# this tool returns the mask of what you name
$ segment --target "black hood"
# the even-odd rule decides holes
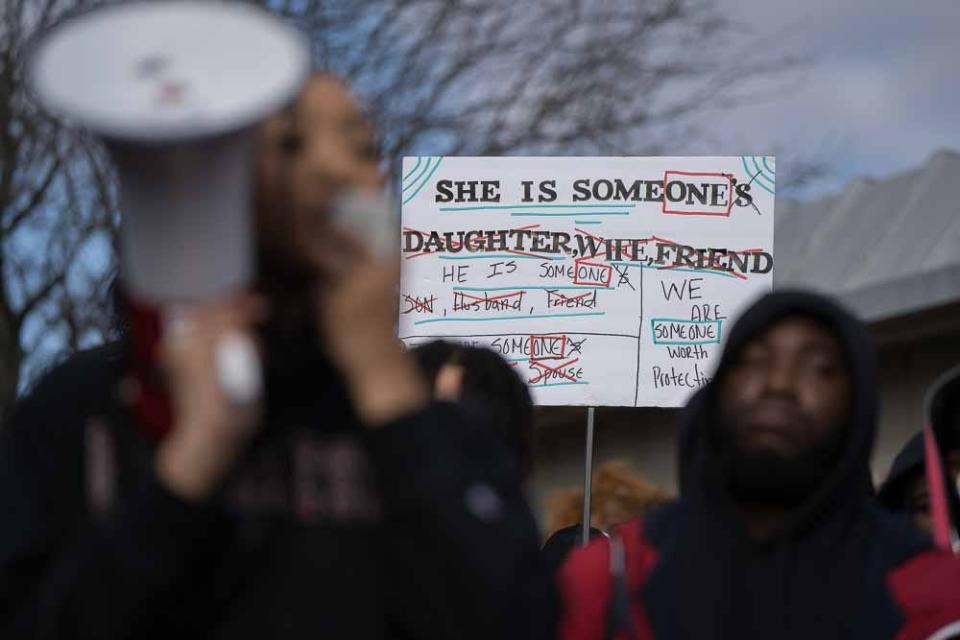
[[[919,431],[913,435],[895,457],[888,476],[878,492],[878,497],[883,505],[892,510],[906,510],[908,506],[907,501],[910,480],[923,473],[925,468],[923,431]]]
[[[942,451],[960,450],[960,366],[956,366],[940,376],[931,386],[925,409],[928,415],[926,416],[935,432]]]
[[[825,297],[809,293],[786,291],[766,295],[747,309],[730,331],[713,379],[694,396],[681,416],[681,441],[679,451],[680,486],[682,495],[695,501],[706,500],[714,504],[729,502],[722,494],[725,486],[714,451],[710,444],[709,429],[716,428],[719,385],[746,344],[781,320],[791,317],[811,318],[830,330],[839,340],[851,379],[852,403],[844,448],[838,464],[815,492],[790,515],[786,529],[801,527],[813,523],[829,513],[869,499],[872,493],[869,460],[876,432],[877,414],[876,354],[868,329],[847,311]]]

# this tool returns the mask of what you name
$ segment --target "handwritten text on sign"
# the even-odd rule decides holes
[[[730,319],[772,285],[775,170],[774,158],[748,156],[715,158],[529,158],[428,157],[404,158],[402,180],[403,219],[400,336],[409,347],[438,337],[490,347],[512,363],[531,388],[538,405],[680,406],[693,390],[707,382]]]

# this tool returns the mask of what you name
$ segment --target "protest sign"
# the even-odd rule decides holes
[[[490,347],[513,364],[530,387],[537,405],[680,406],[696,388],[708,381],[728,325],[744,306],[772,287],[775,169],[773,157],[416,157],[403,159],[400,311],[399,336],[408,347],[437,338]]]

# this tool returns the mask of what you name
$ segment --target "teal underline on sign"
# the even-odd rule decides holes
[[[422,189],[430,180],[442,162],[443,158],[441,156],[433,167],[430,172],[413,193],[410,194],[407,198],[403,200],[402,204],[406,204],[410,202]]]
[[[653,342],[655,345],[674,346],[689,346],[713,344],[719,344],[721,340],[722,321],[718,320],[688,320],[672,318],[653,318],[651,321],[651,328],[653,335]],[[717,334],[716,339],[702,340],[670,341],[658,341],[655,328],[658,322],[665,323],[688,324],[716,324],[717,328]]]
[[[699,273],[724,276],[730,278],[737,278],[734,275],[717,270],[688,268],[672,268],[662,269],[655,265],[648,265],[641,262],[627,261],[612,261],[605,264],[621,266],[636,267],[666,272],[682,272]]]
[[[566,318],[596,316],[604,316],[607,312],[584,312],[586,313],[562,314],[522,315],[516,316],[486,317],[438,318],[422,320],[414,322],[414,325],[426,324],[440,322],[478,322],[508,320],[538,319],[553,318]]]
[[[418,156],[415,164],[413,168],[404,176],[403,176],[401,181],[404,182],[409,179],[412,174],[415,173],[422,163],[423,157]]]
[[[628,216],[632,212],[626,211],[621,211],[613,212],[609,211],[595,212],[589,212],[582,211],[570,213],[546,213],[534,212],[530,213],[524,212],[513,212],[510,216],[519,217],[564,217],[587,216]]]
[[[753,177],[757,185],[772,195],[775,195],[775,192],[765,184],[761,178],[763,178],[762,171],[759,166],[755,172],[749,168],[746,157],[741,157],[742,164],[748,177]]]
[[[553,286],[544,286],[536,285],[534,286],[498,287],[489,288],[477,287],[454,287],[454,291],[481,291],[485,292],[494,291],[508,291],[532,289],[549,290],[571,290],[596,291],[598,288],[592,287],[571,285]]]
[[[761,167],[756,157],[751,157],[751,161],[755,170],[756,169],[759,172],[757,176],[757,181],[759,182],[762,180],[764,184],[769,184],[770,188],[775,188],[775,176],[773,179],[762,172],[764,171]]]
[[[405,193],[413,187],[428,173],[432,165],[432,159],[428,157],[425,165],[413,179],[407,182],[407,184],[403,187],[402,192]]]
[[[542,384],[538,384],[528,385],[532,388],[553,387],[575,385],[589,385],[589,382],[565,382],[563,383]]]
[[[587,225],[588,224],[602,224],[603,222],[604,221],[592,220],[574,220],[574,223]]]
[[[680,272],[686,272],[719,275],[730,278],[737,278],[734,275],[716,270],[689,268],[671,268],[669,269],[658,269],[658,270],[667,272],[671,271]],[[649,268],[656,268],[651,265]]]
[[[437,257],[443,260],[465,260],[488,259],[496,258],[505,259],[527,259],[550,260],[563,260],[563,257],[539,256],[534,256],[514,254],[482,254],[484,255],[460,256],[456,256],[442,255]]]
[[[581,209],[612,208],[634,208],[637,204],[617,204],[604,203],[600,204],[531,204],[497,205],[472,206],[458,207],[450,206],[438,208],[442,212],[477,211],[491,210],[530,209],[562,209],[560,208]]]
[[[650,321],[655,322],[668,322],[690,324],[703,324],[720,323],[720,320],[690,320],[678,318],[654,318]]]

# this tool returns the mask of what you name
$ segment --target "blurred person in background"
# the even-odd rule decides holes
[[[926,533],[931,533],[932,528],[929,492],[927,484],[924,450],[924,435],[922,431],[913,435],[895,458],[888,476],[878,492],[879,499],[889,510],[906,512],[911,515],[915,524]],[[931,425],[939,443],[944,465],[955,489],[960,488],[960,367],[947,374],[933,393]]]
[[[593,475],[591,503],[591,524],[607,531],[629,520],[645,514],[651,507],[671,500],[669,493],[646,480],[641,474],[632,472],[626,462],[618,460],[610,460],[599,465]],[[582,523],[583,489],[561,489],[555,491],[547,498],[548,530],[553,531]]]
[[[650,508],[671,500],[670,494],[649,482],[639,474],[632,473],[625,462],[615,460],[602,463],[593,474],[591,497],[591,538],[600,535],[631,519],[644,516]],[[554,572],[559,569],[569,552],[581,544],[582,539],[583,489],[562,489],[552,492],[547,499],[547,530],[551,532],[541,551],[547,565]]]
[[[533,407],[529,389],[510,364],[493,351],[487,348],[463,345],[443,340],[436,340],[414,347],[410,352],[431,388],[435,399],[460,404],[466,412],[475,418],[474,423],[488,426],[511,454],[507,462],[524,481],[528,479],[532,469]]]
[[[530,476],[532,457],[533,407],[528,388],[509,363],[490,349],[462,345],[442,340],[437,340],[414,347],[410,352],[433,387],[434,398],[462,404],[470,414],[478,417],[477,425],[484,423],[495,431],[513,454],[510,464],[516,464],[525,480]],[[611,462],[601,465],[594,477],[596,521],[615,524],[641,514],[647,505],[667,496],[641,478],[633,476],[622,463]],[[571,526],[579,521],[582,502],[582,490],[573,489],[551,498],[563,511],[559,514],[551,504],[549,530],[555,531],[543,548],[541,553],[544,567],[554,574],[569,551],[580,543],[581,525]],[[592,528],[592,535],[604,535],[600,529]]]
[[[174,635],[213,638],[537,638],[550,636],[551,588],[547,577],[538,573],[536,529],[521,492],[520,473],[503,465],[503,446],[484,429],[449,429],[451,423],[469,423],[472,417],[450,404],[431,402],[429,387],[395,337],[397,271],[328,219],[332,200],[346,188],[381,189],[383,182],[372,129],[341,81],[322,73],[311,79],[297,102],[261,127],[257,198],[259,293],[211,303],[194,311],[160,348],[173,414],[171,432],[158,442],[137,425],[129,408],[125,344],[78,354],[46,376],[18,406],[0,444],[0,638],[168,638]],[[214,375],[213,348],[230,331],[250,335],[261,345],[266,389],[262,406],[236,406],[227,400]]]
[[[780,291],[763,297],[748,309],[730,330],[714,379],[694,395],[681,415],[679,452],[680,498],[618,528],[609,541],[598,540],[572,554],[560,574],[563,608],[560,635],[564,640],[614,638],[698,639],[927,638],[939,631],[945,639],[960,629],[960,563],[946,552],[931,550],[930,540],[917,531],[906,516],[887,513],[874,502],[868,461],[877,425],[877,394],[875,354],[865,326],[829,300],[812,294]]]

